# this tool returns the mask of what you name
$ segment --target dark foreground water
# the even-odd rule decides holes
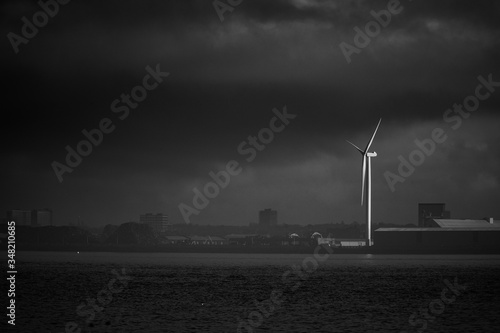
[[[17,256],[16,311],[16,332],[67,332],[99,332],[368,332],[500,332],[500,256],[403,255],[331,255],[249,254],[117,253],[18,252]],[[2,293],[9,288],[2,284]]]

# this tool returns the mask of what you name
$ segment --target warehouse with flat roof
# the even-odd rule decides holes
[[[392,251],[444,251],[448,252],[459,251],[477,251],[482,252],[487,251],[496,252],[500,252],[500,221],[491,219],[484,220],[434,219],[435,227],[421,228],[379,228],[374,233],[374,246],[378,249]]]

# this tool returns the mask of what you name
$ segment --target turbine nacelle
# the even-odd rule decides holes
[[[370,154],[370,152],[366,154],[368,157],[376,157],[377,155],[377,153],[375,152],[371,152]]]

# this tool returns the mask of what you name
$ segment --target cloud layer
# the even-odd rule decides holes
[[[474,93],[480,75],[500,81],[498,4],[492,0],[472,4],[466,1],[415,2],[401,1],[402,10],[348,64],[339,46],[342,41],[354,45],[355,27],[363,28],[373,18],[369,12],[387,9],[387,1],[261,1],[244,1],[231,12],[225,12],[222,23],[210,1],[143,1],[71,2],[59,8],[59,13],[15,54],[7,37],[0,46],[4,60],[1,64],[5,79],[2,142],[5,160],[2,164],[2,181],[8,191],[2,194],[2,209],[52,207],[58,223],[74,222],[79,215],[91,224],[118,223],[137,219],[142,212],[161,212],[169,214],[173,222],[183,222],[177,204],[192,201],[194,187],[201,187],[210,180],[208,172],[220,170],[230,160],[240,160],[244,170],[191,222],[221,224],[244,224],[257,221],[258,210],[270,207],[278,209],[280,222],[308,224],[357,220],[364,221],[363,208],[359,206],[361,175],[359,154],[344,142],[346,138],[363,147],[379,118],[384,118],[373,147],[379,155],[373,161],[374,221],[415,223],[417,202],[446,202],[455,217],[500,216],[498,178],[500,155],[498,130],[500,93],[496,91],[455,131],[442,119],[445,111]],[[81,130],[94,128],[107,116],[117,126],[72,173],[65,174],[63,183],[59,183],[51,166],[52,161],[64,162],[66,144],[75,147],[84,137]],[[384,176],[385,171],[396,172],[400,155],[406,158],[415,148],[414,140],[428,138],[436,126],[445,130],[449,138],[403,183],[398,183],[392,193]],[[141,83],[147,67],[158,65],[171,75],[122,121],[111,110],[111,102]],[[236,151],[239,144],[269,125],[273,108],[283,109],[284,104],[296,117],[250,164]],[[21,33],[23,15],[30,19],[39,8],[37,1],[7,1],[2,3],[2,34]]]

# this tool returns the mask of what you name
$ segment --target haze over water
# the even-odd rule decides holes
[[[66,322],[74,322],[85,332],[236,332],[240,323],[253,318],[255,326],[240,326],[240,331],[297,332],[416,332],[426,322],[425,332],[493,332],[499,327],[498,308],[500,301],[500,255],[465,256],[447,255],[331,255],[317,266],[308,264],[309,274],[301,268],[302,279],[293,271],[292,266],[301,266],[310,255],[292,254],[237,254],[119,253],[19,252],[19,315],[18,320],[23,332],[63,332]],[[446,285],[444,279],[466,288],[455,295],[449,291],[447,297],[455,296],[454,301],[430,314],[428,305],[439,298]],[[93,299],[97,299],[99,295],[107,301],[86,326],[85,320],[90,318],[89,312],[79,316],[77,308]],[[111,299],[104,297],[110,281],[120,275],[126,276],[125,285],[115,284]],[[282,293],[279,306],[268,301],[273,291]],[[79,314],[91,308],[82,306]],[[427,309],[426,318],[419,309]],[[410,326],[409,319],[414,312],[415,316]],[[257,308],[264,301],[264,311]],[[282,277],[288,271],[287,279]]]

